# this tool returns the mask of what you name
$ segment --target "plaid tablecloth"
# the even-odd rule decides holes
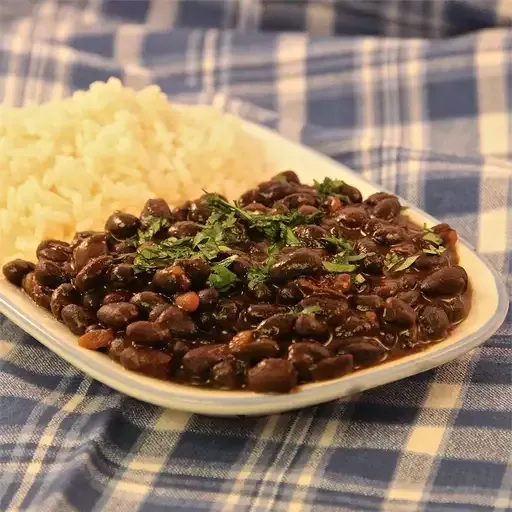
[[[210,101],[215,96],[229,110],[272,127],[327,154],[451,224],[489,258],[511,286],[510,252],[512,237],[512,29],[512,1],[383,0],[379,1],[177,0],[4,0],[0,5],[0,99],[14,105],[61,96],[113,75],[136,87],[156,82],[169,94],[190,101]],[[214,419],[154,407],[122,395],[80,373],[0,316],[0,510],[65,511],[317,511],[512,511],[512,352],[511,347],[512,319],[510,315],[496,335],[476,351],[438,369],[342,400],[273,417]]]

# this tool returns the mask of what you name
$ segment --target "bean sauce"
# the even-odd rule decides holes
[[[287,394],[303,383],[333,379],[421,350],[448,337],[469,312],[472,294],[466,271],[458,264],[456,231],[445,223],[428,228],[413,224],[403,212],[399,200],[389,193],[376,193],[365,199],[357,188],[329,177],[313,186],[303,185],[293,171],[286,171],[244,193],[234,204],[213,193],[171,209],[163,198],[149,199],[139,217],[116,211],[106,221],[104,233],[91,232],[77,233],[71,244],[56,240],[43,240],[37,249],[37,264],[17,259],[3,266],[4,278],[23,289],[37,304],[48,309],[78,337],[81,348],[102,351],[127,369],[188,385]]]

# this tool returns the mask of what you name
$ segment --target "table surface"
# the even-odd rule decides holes
[[[6,0],[0,7],[0,97],[3,103],[15,106],[57,98],[114,75],[136,89],[154,82],[179,101],[210,102],[217,94],[228,111],[279,130],[284,136],[308,144],[449,223],[486,255],[510,286],[512,227],[512,7],[510,0],[383,0],[378,2],[347,0]],[[130,510],[217,511],[512,511],[512,324],[510,314],[498,332],[480,348],[440,368],[345,399],[291,413],[259,418],[214,419],[150,406],[116,392],[80,373],[0,316],[0,510],[70,511]]]

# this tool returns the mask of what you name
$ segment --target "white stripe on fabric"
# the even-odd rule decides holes
[[[308,32],[317,35],[329,35],[335,32],[335,19],[334,2],[337,0],[324,0],[321,2],[314,1],[312,2],[308,2],[306,13],[306,21]]]
[[[477,50],[475,54],[475,70],[477,81],[478,105],[478,121],[480,141],[480,153],[484,155],[490,155],[508,157],[512,145],[512,136],[508,101],[509,95],[505,66],[508,64],[502,51],[495,51],[496,46],[502,48],[506,43],[506,32],[498,32],[490,38],[488,32],[477,36]]]
[[[284,35],[279,38],[276,57],[277,63],[277,99],[280,121],[278,129],[287,138],[297,141],[301,141],[301,130],[304,124],[306,115],[306,69],[305,65],[307,52],[306,37],[294,35]]]
[[[146,20],[147,24],[157,29],[173,27],[175,24],[179,8],[179,4],[177,1],[169,0],[151,0]]]

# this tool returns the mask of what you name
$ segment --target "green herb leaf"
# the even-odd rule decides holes
[[[291,246],[298,247],[302,245],[300,241],[292,229],[284,225],[281,225],[281,231],[283,238],[284,236],[284,241],[287,246]]]
[[[414,262],[418,259],[419,255],[412,255],[414,256],[407,257],[398,267],[393,270],[395,272],[399,272],[405,270],[415,263]]]
[[[366,280],[362,274],[356,274],[353,278],[353,282],[357,285],[361,285],[365,283],[366,281]]]
[[[323,310],[319,305],[307,305],[309,306],[305,306],[299,311],[297,311],[298,314],[313,315],[320,314],[324,311]]]
[[[386,255],[384,263],[387,270],[391,270],[392,269],[403,262],[403,257],[399,255],[399,254],[392,251],[391,251],[386,254]]]
[[[267,258],[263,264],[256,266],[250,268],[247,273],[248,287],[250,290],[254,290],[257,286],[257,285],[266,281],[270,272],[271,268],[275,262],[277,254],[280,250],[280,246],[278,244],[269,246],[267,253]]]
[[[446,251],[446,247],[442,246],[438,247],[432,246],[434,245],[429,245],[428,248],[422,250],[426,254],[435,255],[439,255]]]
[[[334,261],[324,261],[323,264],[324,267],[327,271],[335,273],[349,273],[355,271],[358,267],[357,265],[342,263],[338,263]]]
[[[373,253],[367,253],[369,254],[364,253],[360,253],[360,254],[347,255],[345,260],[352,263],[353,262],[361,261],[368,256],[375,254]]]
[[[438,234],[424,224],[423,236],[423,240],[427,241],[437,246],[439,246],[443,245],[443,238]]]
[[[152,240],[156,233],[157,233],[162,229],[169,227],[169,223],[168,219],[161,217],[149,216],[143,219],[142,227],[138,231],[138,236],[139,244]]]
[[[314,214],[306,215],[302,214],[296,210],[280,214],[273,215],[269,214],[262,214],[246,211],[236,204],[232,205],[221,197],[216,194],[211,194],[207,193],[207,203],[214,212],[226,214],[226,215],[233,214],[239,219],[247,222],[250,228],[257,230],[268,240],[275,242],[281,240],[286,240],[286,234],[283,234],[283,230],[287,228],[292,228],[301,224],[311,224],[315,222],[321,214],[318,212]]]
[[[340,191],[345,183],[341,180],[333,179],[327,177],[321,182],[314,180],[314,186],[317,190],[319,194],[322,198],[326,198],[328,196],[334,196],[340,198],[344,203],[348,204],[352,203],[349,197],[340,193]]]
[[[347,251],[353,251],[353,247],[351,243],[346,239],[339,237],[331,236],[327,236],[329,237],[325,237],[321,240],[323,240],[329,244],[331,244],[336,247]]]
[[[214,265],[208,280],[209,284],[221,292],[225,292],[233,286],[238,279],[235,273],[228,269],[229,265],[238,258],[237,254],[229,257]]]
[[[140,245],[136,252],[134,263],[135,271],[140,272],[147,271],[156,268],[161,268],[173,263],[177,259],[193,257],[194,253],[192,246],[192,237],[185,237],[180,239],[173,238],[169,238],[159,244],[147,243]]]

